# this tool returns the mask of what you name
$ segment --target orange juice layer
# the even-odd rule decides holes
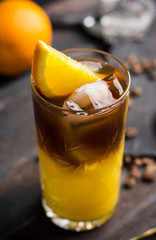
[[[71,168],[63,167],[58,163],[51,158],[39,147],[38,148],[39,152],[41,181],[43,193],[43,197],[44,197],[48,205],[51,209],[62,217],[77,221],[81,220],[82,221],[97,219],[111,213],[117,203],[120,184],[120,178],[122,162],[123,148],[123,144],[121,144],[119,149],[115,152],[113,152],[109,155],[107,159],[104,159],[100,162],[96,162],[91,165],[86,165],[82,168]]]

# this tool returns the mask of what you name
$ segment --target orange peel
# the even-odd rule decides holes
[[[98,76],[84,65],[61,52],[47,45],[43,42],[39,40],[36,46],[34,53],[32,64],[32,75],[37,87],[43,95],[49,98],[60,96],[65,96],[72,93],[74,91],[79,87],[84,84],[85,84],[97,81],[99,79]]]

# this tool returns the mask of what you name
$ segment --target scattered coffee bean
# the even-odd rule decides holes
[[[138,87],[134,87],[131,91],[131,94],[134,96],[141,96],[143,93],[143,89],[141,87],[137,86]]]
[[[145,170],[143,176],[143,180],[150,181],[151,182],[155,180],[156,178],[156,169],[154,165],[153,168],[149,168],[151,169],[147,168]]]
[[[134,177],[135,179],[139,179],[141,176],[141,171],[140,173],[139,168],[134,165],[131,169],[130,172],[130,176]]]
[[[154,181],[156,177],[155,174],[150,174],[152,173],[145,172],[143,176],[143,180],[145,181],[152,182]]]
[[[154,158],[152,158],[144,157],[142,160],[143,164],[146,165],[154,165],[155,163]]]
[[[134,161],[135,165],[139,166],[140,168],[143,164],[143,162],[141,158],[137,157],[133,159],[135,160]]]
[[[133,66],[133,72],[136,74],[141,74],[143,72],[143,68],[141,64],[139,62],[137,63]]]
[[[135,55],[134,54],[130,54],[129,56],[128,54],[127,61],[129,64],[133,64],[136,63],[137,59]]]
[[[124,182],[124,186],[127,188],[132,188],[135,184],[136,186],[136,178],[135,178],[131,176],[130,178],[130,176],[126,178]]]
[[[133,101],[131,97],[129,98],[128,107],[131,107],[133,105]]]
[[[134,161],[133,164],[130,165],[129,169],[132,170],[137,170],[138,168],[138,166],[134,164]]]
[[[145,72],[146,71],[147,71],[152,68],[151,61],[147,59],[142,59],[140,62]]]
[[[134,159],[134,164],[138,166],[142,166],[143,164],[143,162],[141,158],[137,157],[135,158]]]
[[[124,158],[124,163],[128,165],[132,163],[132,159],[131,156],[127,155],[125,155]]]
[[[132,138],[138,135],[138,129],[135,127],[128,127],[127,129],[126,127],[126,131],[125,134],[126,138]]]
[[[156,167],[155,158],[149,157],[142,157],[138,155],[134,156],[126,155],[124,157],[124,162],[127,167],[129,174],[127,178],[125,179],[124,184],[125,187],[130,188],[134,187],[139,179],[148,182],[152,182],[156,180]],[[143,170],[144,168],[144,172]]]
[[[145,168],[145,170],[147,170],[149,172],[155,172],[156,170],[156,165],[154,164],[149,164],[151,165],[147,165]]]
[[[132,156],[129,155],[124,157],[124,162],[127,167],[128,167],[129,175],[125,180],[124,184],[127,188],[131,188],[135,185],[137,180],[140,179],[151,182],[155,180],[156,180],[156,166],[155,159],[150,157],[148,157]],[[138,75],[142,73],[146,73],[149,78],[149,80],[156,80],[156,58],[152,59],[145,59],[147,58],[138,59],[134,54],[130,54],[127,58],[125,62],[126,67],[133,73]],[[138,129],[135,127],[128,127],[126,130],[126,138],[132,138],[138,135]],[[143,89],[139,86],[132,88],[131,92],[131,96],[141,96],[143,93]],[[128,107],[131,107],[133,104],[133,100],[130,96]],[[144,173],[143,171],[144,168]]]
[[[155,57],[154,59],[147,59],[145,58],[139,59],[134,55],[132,54],[128,56],[125,62],[125,64],[128,69],[129,70],[133,73],[138,75],[144,72],[149,76],[149,78],[153,80],[156,79],[156,75],[155,71],[156,65],[156,61]]]

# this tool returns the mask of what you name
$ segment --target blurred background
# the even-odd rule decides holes
[[[37,0],[33,1],[27,0],[5,0],[0,2],[0,154],[0,162],[1,166],[0,173],[1,178],[0,185],[0,239],[36,239],[84,239],[127,240],[139,234],[156,225],[156,147],[156,29],[156,0],[52,0]],[[44,215],[40,201],[40,191],[36,143],[30,84],[30,71],[33,51],[38,38],[59,50],[74,47],[85,47],[98,49],[109,52],[124,62],[130,72],[132,80],[130,94],[130,98],[127,121],[123,172],[122,176],[120,200],[117,210],[113,218],[103,227],[88,233],[77,234],[61,230],[51,224]],[[137,167],[137,174],[131,173],[131,165]],[[152,172],[147,173],[148,164],[152,164]],[[156,239],[156,235],[148,238],[148,240]]]

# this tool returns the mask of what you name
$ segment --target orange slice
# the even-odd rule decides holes
[[[84,65],[77,61],[72,59],[64,54],[49,46],[47,46],[43,41],[38,41],[35,49],[34,54],[32,65],[32,75],[37,86],[41,93],[47,97],[64,96],[69,94],[76,90],[80,86],[87,83],[95,82],[98,78],[96,74],[90,70]]]

